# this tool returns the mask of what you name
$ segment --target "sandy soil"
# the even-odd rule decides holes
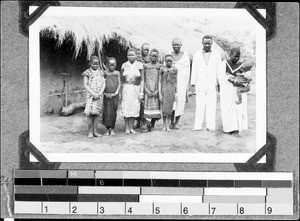
[[[118,114],[115,132],[117,136],[111,137],[87,138],[88,131],[87,128],[86,118],[83,112],[78,113],[67,117],[55,116],[51,116],[41,117],[41,151],[45,153],[103,153],[198,153],[246,153],[255,151],[255,129],[256,125],[255,106],[255,92],[251,91],[248,95],[248,109],[249,129],[240,133],[240,137],[238,138],[222,133],[221,117],[219,101],[219,96],[218,94],[217,114],[216,118],[217,128],[216,132],[209,132],[205,130],[197,132],[192,131],[194,122],[195,104],[195,96],[190,96],[188,102],[185,107],[185,112],[182,116],[180,122],[180,129],[169,132],[162,132],[162,120],[158,121],[154,130],[148,133],[144,133],[140,132],[135,135],[125,135],[125,127],[123,118]],[[99,122],[98,132],[104,135],[105,127]]]

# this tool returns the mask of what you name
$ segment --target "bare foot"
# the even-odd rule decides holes
[[[138,134],[137,133],[135,130],[131,129],[130,128],[130,133],[134,134]]]
[[[94,134],[94,137],[102,137],[102,135],[96,132],[94,132],[93,136]]]
[[[126,129],[125,132],[125,134],[130,134],[130,130],[128,129]]]
[[[169,128],[173,129],[174,128],[174,124],[172,122],[169,126]]]
[[[115,130],[111,130],[110,134],[111,136],[115,136],[116,135],[114,131]]]
[[[201,131],[201,129],[199,129],[193,128],[192,131]]]
[[[234,102],[238,105],[242,103],[242,101],[238,101],[240,100]]]
[[[109,136],[110,134],[110,130],[108,129],[104,135],[105,136]]]
[[[171,132],[171,129],[169,128],[166,129],[167,132]]]
[[[174,124],[173,128],[171,129],[179,130],[179,128],[178,124]]]
[[[166,127],[163,127],[162,131],[166,131]]]
[[[212,132],[214,132],[216,130],[214,129],[207,128],[206,130]]]
[[[231,133],[231,135],[237,138],[239,137],[239,132],[235,131]]]
[[[89,133],[88,136],[88,138],[93,138],[94,137],[93,133]]]

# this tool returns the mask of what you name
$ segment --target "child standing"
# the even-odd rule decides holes
[[[238,99],[235,104],[241,104],[242,102],[242,93],[244,93],[250,91],[250,81],[252,80],[251,73],[252,72],[249,72],[253,65],[251,62],[239,62],[240,56],[240,50],[237,48],[232,48],[230,52],[230,59],[226,61],[226,74],[230,74],[236,77],[236,76],[240,76],[244,78],[246,82],[241,86],[237,87],[237,95]]]
[[[165,56],[165,61],[166,65],[160,68],[159,73],[159,93],[160,101],[162,102],[162,106],[163,124],[164,125],[163,130],[168,132],[171,131],[169,127],[173,110],[173,106],[174,102],[177,98],[177,75],[178,71],[176,67],[172,66],[173,64],[173,57],[170,53]]]
[[[87,91],[86,94],[86,102],[85,113],[87,117],[88,127],[89,132],[88,134],[88,138],[97,137],[103,136],[97,133],[98,117],[102,114],[103,102],[103,92],[105,88],[105,81],[103,72],[99,68],[99,64],[100,62],[98,56],[91,56],[89,64],[91,67],[82,73],[83,76],[84,86]]]
[[[132,48],[127,51],[127,55],[128,61],[124,63],[121,68],[121,74],[125,79],[122,89],[122,96],[121,113],[124,117],[125,125],[126,129],[125,130],[125,134],[130,134],[130,133],[134,134],[138,133],[133,129],[133,124],[136,117],[139,117],[140,107],[140,101],[143,97],[144,80],[143,79],[143,63],[136,61],[137,58],[135,49]],[[140,77],[140,85],[136,85],[135,83],[138,79]]]
[[[106,79],[106,86],[104,92],[104,98],[103,119],[103,125],[105,125],[107,129],[106,134],[105,132],[104,136],[110,136],[108,135],[114,136],[115,134],[114,129],[117,116],[118,103],[119,99],[119,92],[121,85],[120,72],[115,70],[116,66],[116,59],[112,57],[108,58],[108,62],[107,63],[108,70],[104,70],[104,75]]]
[[[150,63],[144,64],[144,96],[145,94],[144,101],[144,117],[148,122],[151,121],[151,122],[147,124],[150,124],[149,130],[153,129],[156,121],[160,119],[161,117],[160,109],[159,92],[159,69],[160,69],[162,65],[158,63],[158,59],[159,53],[157,49],[152,49],[150,53]]]

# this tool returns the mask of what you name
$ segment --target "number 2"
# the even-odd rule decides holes
[[[72,208],[72,213],[77,213],[77,208],[78,207],[74,206]]]

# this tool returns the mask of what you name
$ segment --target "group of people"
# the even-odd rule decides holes
[[[147,42],[142,45],[141,50],[132,48],[128,49],[127,54],[128,61],[122,64],[120,72],[116,70],[116,59],[112,57],[108,58],[105,70],[100,70],[100,59],[96,56],[92,56],[90,60],[90,68],[83,73],[84,85],[87,91],[85,113],[88,118],[88,137],[97,137],[102,136],[97,131],[99,116],[102,116],[102,122],[106,127],[105,136],[115,136],[114,130],[117,116],[118,104],[121,99],[120,114],[124,117],[125,127],[125,134],[136,134],[135,128],[140,127],[143,132],[153,130],[156,120],[163,119],[163,130],[168,132],[172,129],[179,129],[179,120],[184,111],[187,95],[187,90],[194,90],[196,94],[196,102],[195,121],[193,131],[198,131],[202,130],[204,115],[206,115],[206,127],[208,131],[215,131],[216,125],[215,121],[216,115],[217,93],[220,92],[220,100],[223,132],[232,135],[238,135],[239,131],[247,128],[247,97],[245,93],[250,90],[249,84],[252,79],[250,70],[254,63],[247,61],[239,62],[241,52],[237,47],[230,50],[230,59],[222,61],[220,53],[212,48],[213,41],[211,36],[205,35],[202,40],[203,48],[195,53],[192,63],[187,52],[181,51],[182,41],[178,38],[173,39],[172,43],[173,51],[161,58],[159,51],[155,49],[150,50],[150,46]]]

